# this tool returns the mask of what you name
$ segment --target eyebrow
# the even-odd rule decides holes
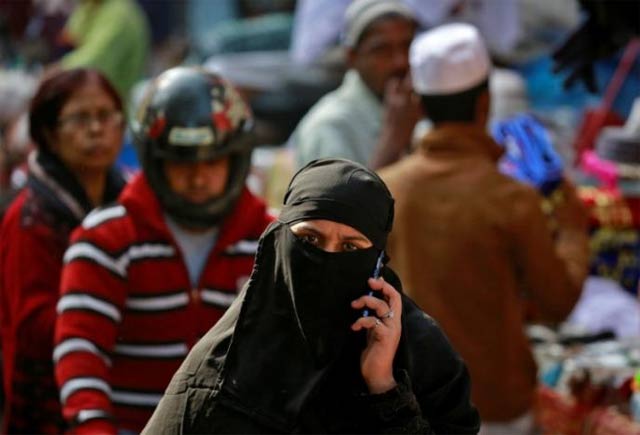
[[[323,234],[318,230],[314,227],[308,224],[304,223],[300,228],[302,229],[300,230],[306,231],[312,233],[317,236],[323,236]]]

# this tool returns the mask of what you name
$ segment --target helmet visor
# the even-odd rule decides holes
[[[192,137],[187,140],[183,137],[178,140],[173,140],[170,136],[169,141],[164,147],[158,146],[151,149],[153,157],[158,159],[185,162],[195,162],[212,160],[224,157],[236,152],[240,152],[252,149],[254,145],[255,139],[249,127],[228,138],[225,142],[219,143],[213,139],[212,130],[207,128],[191,129],[191,133]],[[185,130],[178,134],[186,134],[186,128]]]

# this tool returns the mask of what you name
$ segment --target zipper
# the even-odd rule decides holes
[[[192,288],[191,291],[191,299],[192,303],[197,304],[199,304],[201,300],[200,292],[198,288]]]

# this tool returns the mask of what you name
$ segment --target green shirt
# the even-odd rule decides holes
[[[149,29],[146,16],[134,0],[82,0],[75,8],[66,26],[67,31],[76,45],[75,49],[62,58],[61,63],[64,68],[85,67],[94,67],[104,73],[111,81],[127,102],[131,87],[143,76],[149,44]]]
[[[296,154],[296,163],[299,168],[315,159],[333,157],[345,158],[366,165],[373,154],[381,128],[383,108],[381,102],[362,80],[356,70],[348,70],[340,87],[334,91],[324,96],[303,118],[292,135],[291,142]]]

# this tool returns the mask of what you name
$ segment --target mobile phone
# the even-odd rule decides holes
[[[372,275],[372,278],[377,279],[379,278],[382,270],[384,255],[384,250],[381,250],[377,258],[376,264]],[[368,317],[369,315],[369,309],[365,308],[362,313],[362,317]],[[366,294],[369,296],[373,296],[374,293],[373,290],[368,290],[370,291]]]

